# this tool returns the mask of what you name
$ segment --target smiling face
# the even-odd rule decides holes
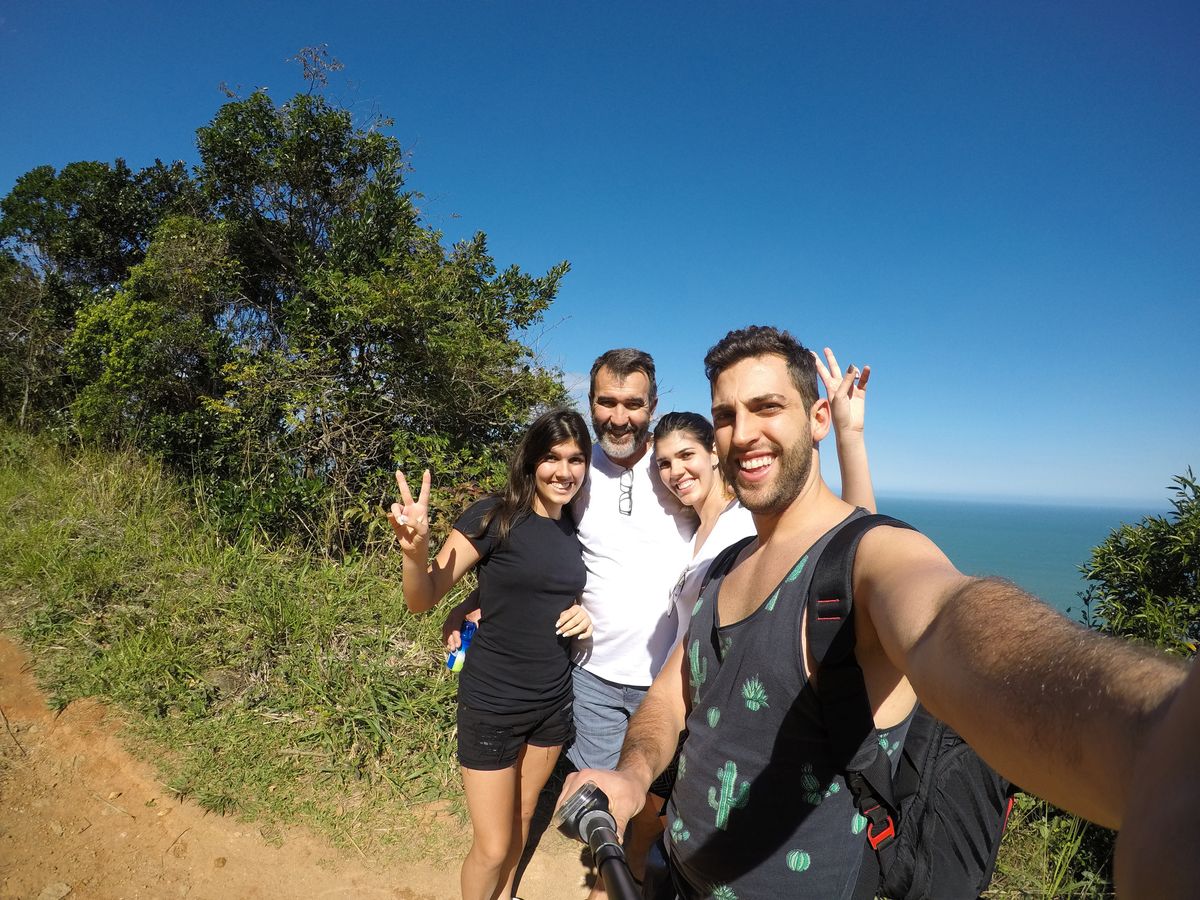
[[[727,481],[732,486],[743,506],[755,514],[774,515],[782,513],[798,495],[813,475],[814,452],[812,415],[792,380],[782,357],[771,354],[742,359],[722,371],[713,385],[713,420],[718,455]],[[828,428],[824,416],[818,417],[821,433],[814,436],[820,439]],[[827,402],[820,399],[813,409]]]
[[[660,477],[666,487],[686,505],[698,510],[715,486],[723,491],[723,486],[715,470],[718,458],[711,448],[706,447],[686,431],[678,430],[657,439],[654,446],[655,458]]]
[[[534,511],[540,515],[555,518],[560,514],[562,507],[572,499],[579,489],[587,473],[587,458],[576,441],[567,441],[553,446],[538,463],[535,470],[535,492],[532,504]]]
[[[654,407],[650,401],[650,381],[643,372],[634,371],[622,379],[605,366],[596,371],[592,389],[591,408],[593,428],[603,451],[616,462],[640,458],[640,451],[644,450]]]

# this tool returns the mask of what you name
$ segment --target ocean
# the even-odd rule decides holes
[[[1008,578],[1078,622],[1083,605],[1078,595],[1088,586],[1078,567],[1089,561],[1091,550],[1122,524],[1138,523],[1148,514],[1162,515],[1162,508],[1137,508],[1043,505],[882,496],[878,498],[879,511],[904,520],[930,537],[963,573],[973,575],[996,575]]]

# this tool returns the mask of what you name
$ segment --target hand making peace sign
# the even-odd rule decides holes
[[[816,353],[812,353],[820,377],[825,387],[836,429],[840,432],[864,430],[865,412],[865,394],[871,367],[865,366],[860,372],[853,364],[847,368],[844,376],[831,349],[827,347],[823,349],[829,367],[824,364]]]
[[[398,469],[395,474],[401,500],[391,505],[388,518],[404,551],[415,551],[427,542],[429,530],[428,508],[431,479],[431,473],[427,468],[423,474],[419,496],[415,502],[409,489],[404,473]]]

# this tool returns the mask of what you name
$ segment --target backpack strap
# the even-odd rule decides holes
[[[859,813],[867,819],[863,864],[854,897],[874,897],[884,859],[896,839],[899,810],[893,785],[890,759],[880,746],[863,674],[854,654],[855,634],[852,590],[854,558],[859,543],[866,532],[881,525],[905,528],[913,527],[887,515],[869,514],[847,520],[832,537],[815,564],[805,616],[807,644],[816,665],[816,691],[835,760],[845,773],[845,779]]]
[[[702,580],[700,590],[700,595],[704,594],[710,583],[715,579],[724,577],[732,569],[733,565],[743,550],[757,539],[757,535],[749,535],[728,546],[719,552],[714,558]]]

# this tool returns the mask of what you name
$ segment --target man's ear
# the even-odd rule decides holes
[[[827,436],[832,426],[832,418],[831,409],[828,399],[821,397],[812,405],[810,412],[810,425],[814,446]]]

